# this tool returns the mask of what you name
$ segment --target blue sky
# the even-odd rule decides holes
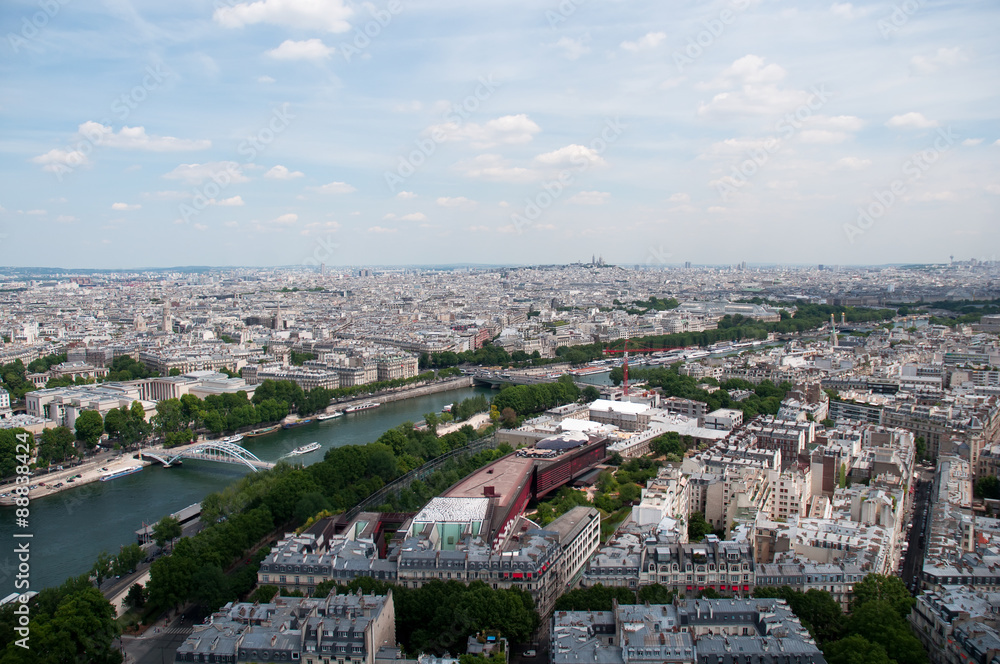
[[[3,2],[0,113],[5,130],[0,141],[0,236],[5,264],[111,268],[186,265],[509,263],[566,262],[602,255],[610,262],[636,264],[764,262],[860,264],[996,257],[1000,195],[1000,41],[1000,5],[991,0],[874,2],[563,0],[417,1],[269,0],[250,2],[36,0]]]

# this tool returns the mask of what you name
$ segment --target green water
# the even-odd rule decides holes
[[[15,507],[0,507],[0,542],[8,543],[0,546],[0,597],[13,593],[18,564],[13,533],[33,533],[30,543],[31,588],[37,590],[62,583],[67,577],[87,572],[102,549],[114,555],[121,546],[135,541],[135,529],[201,500],[209,493],[225,487],[251,471],[242,465],[186,460],[180,467],[164,468],[157,465],[147,467],[141,472],[106,482],[97,482],[31,501],[29,527],[25,529],[15,527]],[[306,465],[321,461],[328,448],[372,442],[386,430],[406,421],[420,421],[427,412],[439,412],[446,405],[480,393],[490,395],[489,388],[463,388],[386,404],[378,408],[306,425],[256,438],[245,438],[241,444],[262,460],[273,461],[283,458]],[[315,441],[323,447],[311,453],[287,457],[291,450]]]

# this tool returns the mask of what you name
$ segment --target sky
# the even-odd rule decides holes
[[[0,265],[87,268],[481,263],[490,264],[566,263],[601,256],[609,263],[647,265],[756,263],[874,264],[996,258],[1000,227],[1000,4],[994,0],[861,2],[769,0],[376,0],[372,3],[347,0],[5,0],[0,8],[0,170]]]

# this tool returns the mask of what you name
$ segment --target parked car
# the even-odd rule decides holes
[[[537,654],[536,650],[532,649],[529,649],[524,651],[522,656],[526,658],[534,658]]]

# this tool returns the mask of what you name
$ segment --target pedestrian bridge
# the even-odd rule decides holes
[[[154,452],[142,452],[143,456],[156,460],[165,467],[169,467],[183,459],[191,459],[244,465],[254,471],[273,468],[275,464],[261,460],[249,451],[237,444],[219,441],[212,441],[184,447]]]

